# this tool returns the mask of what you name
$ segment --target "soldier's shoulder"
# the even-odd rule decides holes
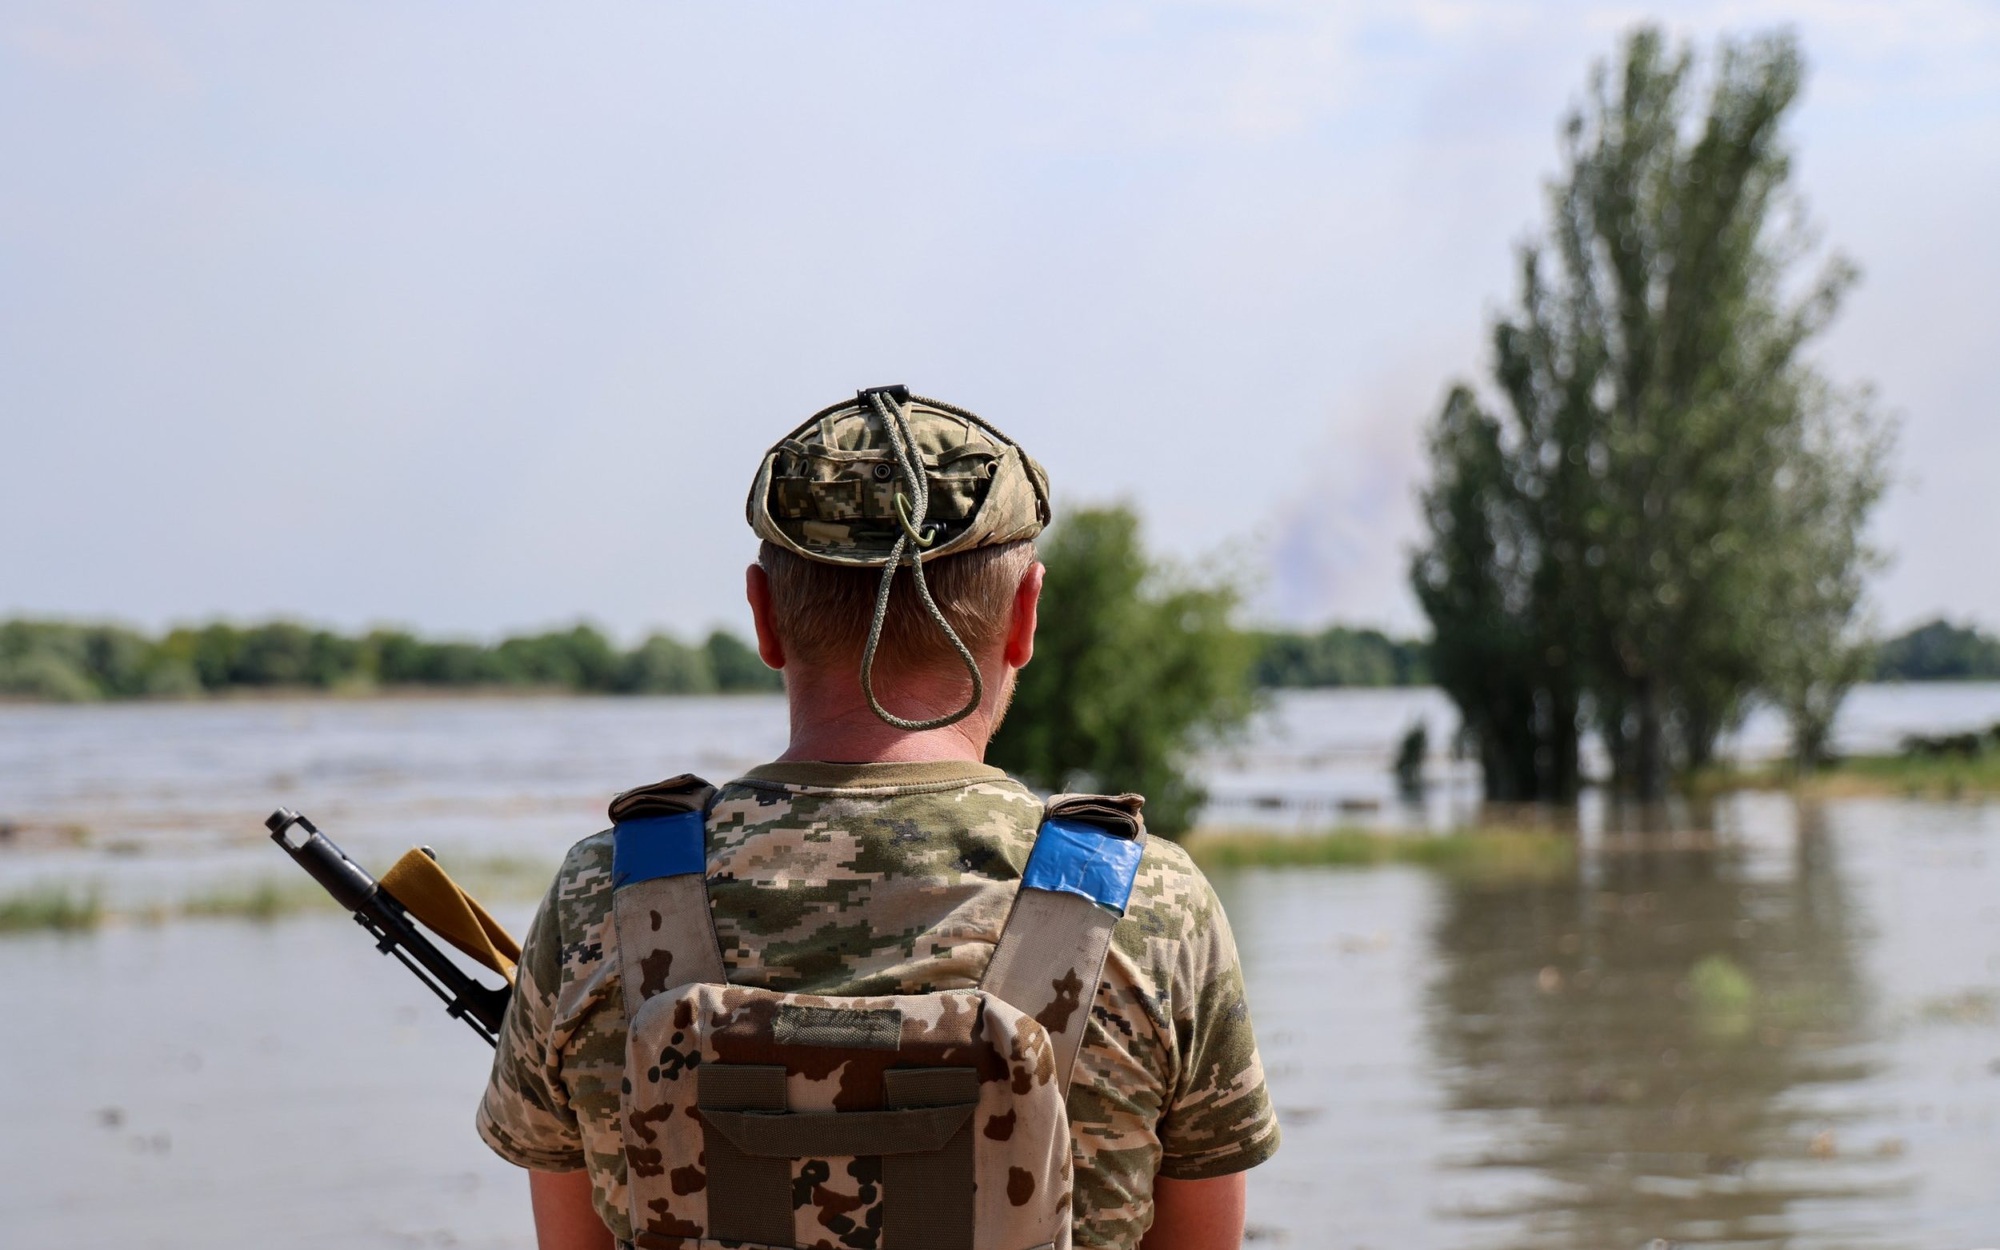
[[[565,880],[588,881],[600,873],[608,881],[611,867],[614,833],[613,828],[606,828],[578,840],[565,853],[559,875]]]
[[[613,855],[613,830],[605,829],[581,839],[570,847],[557,871],[551,896],[568,927],[580,927],[594,921],[598,912],[609,910],[611,895]]]
[[[1024,783],[1011,775],[1004,775],[997,777],[979,779],[963,786],[963,793],[976,799],[991,800],[1032,810],[1038,818],[1045,808],[1045,801]]]
[[[1144,839],[1142,856],[1127,909],[1127,916],[1149,936],[1179,941],[1209,925],[1219,905],[1212,887],[1185,848],[1168,839],[1150,834]]]
[[[715,796],[715,786],[692,774],[682,774],[619,793],[608,803],[608,816],[615,823],[705,810]],[[557,874],[557,897],[561,899],[582,898],[609,893],[612,875],[614,829],[606,828],[579,841],[569,849]]]

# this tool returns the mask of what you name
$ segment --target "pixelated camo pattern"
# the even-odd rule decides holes
[[[969,764],[769,765],[723,788],[707,825],[711,905],[731,983],[790,993],[847,996],[916,994],[976,988],[1004,921],[1041,818],[1041,801],[997,770]],[[1212,888],[1178,846],[1149,838],[1126,917],[1117,925],[1067,1102],[1074,1168],[1074,1244],[1079,1247],[1136,1247],[1152,1219],[1151,1178],[1206,1179],[1251,1167],[1276,1151],[1278,1133],[1258,1059],[1233,938]],[[609,831],[582,840],[568,854],[531,928],[479,1122],[480,1133],[498,1153],[520,1166],[552,1171],[590,1169],[597,1210],[621,1241],[631,1239],[619,1103],[627,1043],[611,903]],[[865,1224],[830,1245],[883,1250]]]

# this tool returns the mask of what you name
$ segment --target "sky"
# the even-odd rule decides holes
[[[1792,125],[1797,187],[1827,243],[1858,262],[1865,277],[1816,354],[1837,382],[1870,385],[1902,426],[1891,490],[1874,528],[1892,563],[1873,585],[1872,612],[1885,630],[1943,614],[2000,628],[1999,417],[1987,368],[2000,352],[2000,5],[1965,0],[1734,2],[1651,7],[1426,0],[1345,3],[769,4],[104,3],[0,3],[0,613],[165,623],[282,615],[346,628],[385,622],[480,637],[590,618],[622,636],[745,625],[740,571],[755,552],[742,501],[761,452],[794,424],[861,386],[898,382],[976,410],[1020,441],[1050,470],[1058,505],[1130,501],[1159,552],[1249,579],[1261,619],[1422,629],[1406,580],[1426,427],[1451,381],[1484,376],[1488,327],[1513,294],[1515,249],[1538,229],[1563,113],[1632,23],[1651,19],[1706,49],[1719,34],[1795,29],[1813,70]]]

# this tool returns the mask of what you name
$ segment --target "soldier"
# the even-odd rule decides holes
[[[748,499],[749,520],[763,543],[746,581],[761,657],[785,675],[792,736],[783,756],[718,789],[686,776],[618,796],[613,826],[570,850],[531,927],[477,1128],[493,1150],[529,1172],[542,1248],[751,1244],[891,1250],[1027,1250],[1038,1245],[1208,1250],[1241,1242],[1246,1172],[1278,1147],[1231,930],[1211,886],[1178,846],[1144,835],[1138,795],[1041,797],[981,760],[1033,645],[1043,571],[1031,542],[1050,518],[1046,474],[1020,448],[972,413],[895,388],[875,388],[817,414],[767,454]]]

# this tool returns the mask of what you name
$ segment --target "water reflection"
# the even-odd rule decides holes
[[[1450,1110],[1506,1124],[1456,1167],[1511,1170],[1525,1180],[1504,1203],[1459,1214],[1492,1225],[1511,1244],[1596,1250],[1662,1241],[1722,1245],[1785,1245],[1797,1204],[1881,1194],[1896,1182],[1841,1138],[1842,1112],[1809,1095],[1815,1087],[1851,1084],[1870,1076],[1868,991],[1856,957],[1864,929],[1822,809],[1797,808],[1789,830],[1731,828],[1716,810],[1607,811],[1594,852],[1558,880],[1448,883],[1431,936],[1439,969],[1426,1001],[1426,1033]],[[1789,871],[1754,871],[1751,844],[1790,843]]]

